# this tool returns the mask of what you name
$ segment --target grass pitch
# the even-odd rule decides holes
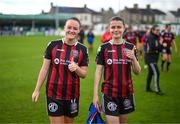
[[[0,123],[49,123],[47,114],[46,110],[45,99],[45,81],[41,91],[41,93],[38,101],[36,105],[32,104],[31,100],[31,96],[34,89],[40,68],[42,63],[44,51],[48,42],[52,40],[58,39],[58,37],[31,36],[30,37],[10,36],[1,36],[0,39]],[[144,64],[142,59],[140,59],[140,63],[142,68],[141,74],[137,76],[133,75],[133,79],[135,95],[136,103],[136,111],[129,115],[129,122],[132,123],[180,123],[180,89],[179,91],[180,83],[180,66],[179,62],[180,58],[180,52],[177,53],[173,51],[172,62],[169,72],[160,72],[160,85],[163,91],[167,95],[163,96],[158,96],[153,93],[146,93],[145,88],[147,69],[143,68]],[[89,52],[89,59],[90,59],[88,76],[84,79],[81,80],[80,112],[78,117],[75,119],[75,123],[85,123],[89,112],[88,111],[89,106],[92,101],[93,89],[93,84],[95,68],[95,63],[94,61],[96,54],[97,49],[100,43],[99,37],[96,37],[94,44],[94,50]],[[180,50],[180,37],[177,37],[176,40],[177,46]],[[86,40],[84,45],[87,45]],[[153,88],[153,81],[152,86]]]

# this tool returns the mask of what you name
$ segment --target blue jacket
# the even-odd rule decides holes
[[[105,124],[105,123],[100,114],[93,104],[91,104],[89,108],[89,112],[90,110],[88,118],[86,122],[86,124]]]

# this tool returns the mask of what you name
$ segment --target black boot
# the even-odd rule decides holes
[[[167,71],[169,71],[169,67],[171,63],[169,62],[167,62],[167,69],[166,67]]]

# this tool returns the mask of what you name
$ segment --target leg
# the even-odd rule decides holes
[[[120,122],[120,120],[118,116],[114,116],[106,115],[105,118],[106,116],[106,120],[108,124],[119,124]]]
[[[148,71],[146,85],[146,91],[152,91],[150,87],[152,77],[153,73],[153,71],[149,63],[148,66]]]
[[[64,123],[71,124],[73,123],[74,119],[75,118],[71,118],[66,116],[64,118]]]
[[[119,124],[120,123],[119,120],[119,113],[118,109],[119,111],[119,106],[118,104],[119,100],[118,98],[114,98],[104,95],[103,94],[102,101],[102,107],[104,108],[102,108],[104,112],[106,120],[108,124],[117,124],[115,123]]]
[[[153,71],[154,77],[154,84],[155,90],[156,92],[160,92],[159,81],[159,72],[158,68],[157,63],[151,63],[150,65]]]
[[[168,57],[167,62],[167,68],[166,66],[167,71],[169,71],[169,67],[171,63],[171,54],[168,54],[167,59]]]
[[[64,114],[63,107],[63,102],[61,101],[56,100],[50,97],[47,97],[47,109],[49,117],[49,120],[51,124],[58,124],[62,123],[63,124],[64,123],[64,119],[63,112]]]
[[[164,93],[162,93],[159,85],[159,75],[160,75],[157,63],[154,63],[151,65],[153,70],[154,76],[154,84],[155,90],[157,95],[164,95]]]
[[[64,116],[49,116],[50,123],[53,124],[64,124]]]
[[[120,115],[119,120],[120,118],[119,122],[122,124],[123,124],[127,123],[128,119],[128,114],[122,114],[124,115]]]
[[[167,62],[167,53],[161,53],[163,54],[162,57],[161,69],[163,72],[164,67],[164,63]]]

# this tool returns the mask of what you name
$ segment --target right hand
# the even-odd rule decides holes
[[[98,111],[99,112],[101,112],[101,108],[99,103],[99,99],[98,95],[96,96],[94,96],[93,99],[93,104]]]
[[[32,102],[36,103],[38,99],[39,95],[39,91],[34,91],[32,95]]]

